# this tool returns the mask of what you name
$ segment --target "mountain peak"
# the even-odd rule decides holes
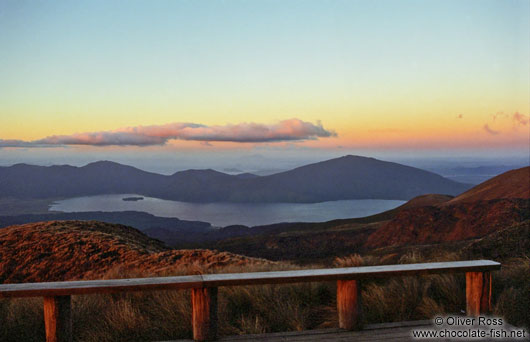
[[[14,164],[10,166],[7,167],[15,169],[21,168],[36,167],[38,167],[38,166],[25,163],[16,163],[18,164]]]
[[[382,161],[372,157],[363,156],[355,155],[348,154],[343,156],[327,160],[320,162],[321,163],[325,163],[346,162],[355,163],[370,162],[376,162],[387,163],[384,161]]]
[[[206,176],[211,175],[213,176],[218,175],[229,176],[229,175],[222,172],[217,171],[213,169],[190,169],[186,170],[180,171],[175,172],[172,176],[183,175],[181,176],[187,175],[192,176],[190,175]]]
[[[115,162],[107,160],[101,160],[103,161],[98,161],[89,163],[82,167],[100,167],[119,166],[127,166],[116,162]]]
[[[348,154],[348,155],[343,156],[339,158],[340,160],[340,158],[349,159],[372,159],[372,160],[375,158],[370,157],[355,155]]]

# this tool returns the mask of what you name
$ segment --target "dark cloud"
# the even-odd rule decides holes
[[[492,135],[496,135],[500,133],[500,131],[491,129],[488,124],[485,124],[483,127],[484,130],[488,133]]]

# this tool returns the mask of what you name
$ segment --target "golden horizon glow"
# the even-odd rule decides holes
[[[329,149],[354,148],[411,149],[440,148],[463,149],[520,148],[530,144],[530,44],[528,36],[530,4],[526,1],[485,0],[480,2],[434,1],[419,4],[408,0],[384,3],[380,6],[361,0],[349,3],[308,1],[301,7],[271,2],[212,4],[167,3],[157,8],[144,2],[126,8],[109,4],[108,15],[102,14],[99,3],[84,4],[81,12],[72,4],[54,3],[31,9],[15,3],[4,8],[6,19],[0,22],[0,47],[4,52],[0,66],[0,152],[2,140],[34,141],[48,136],[110,131],[132,127],[188,122],[209,126],[237,125],[244,123],[271,125],[293,118],[310,123],[321,121],[325,129],[335,131],[339,136],[288,142],[208,142],[169,140],[164,147],[144,147],[140,148],[221,149],[248,149],[254,146],[292,144],[303,147]],[[57,7],[72,16],[57,16]],[[95,18],[102,23],[101,28],[92,25]]]

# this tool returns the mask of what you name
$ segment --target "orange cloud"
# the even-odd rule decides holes
[[[515,112],[512,117],[513,122],[517,125],[524,125],[526,126],[530,121],[530,117],[526,115],[522,114],[518,112]]]

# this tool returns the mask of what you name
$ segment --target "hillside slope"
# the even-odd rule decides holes
[[[91,221],[51,221],[8,227],[0,230],[0,283],[56,281],[99,278],[112,270],[128,271],[144,274],[162,274],[178,270],[180,267],[197,265],[197,270],[230,265],[250,265],[270,263],[261,259],[255,259],[229,253],[219,253],[208,250],[172,250],[159,241],[148,237],[136,229],[125,226]]]
[[[480,237],[520,222],[528,218],[529,214],[529,201],[522,199],[497,199],[499,200],[479,201],[452,205],[420,207],[399,212],[393,219],[386,223],[369,237],[365,243],[365,247],[372,248],[394,245],[427,244],[462,240]]]
[[[483,183],[448,201],[435,205],[409,209],[401,211],[369,237],[366,243],[366,247],[373,248],[394,245],[433,243],[462,240],[484,236],[491,233],[526,220],[530,217],[530,190],[529,177],[530,167],[509,171]]]
[[[525,198],[526,199],[530,198],[530,166],[506,172],[478,185],[459,195],[451,200],[443,204],[446,205],[452,205],[460,203],[497,199]]]
[[[498,260],[520,257],[521,258],[528,258],[528,254],[530,250],[530,220],[526,220],[504,229],[492,233],[474,241],[464,248],[462,252],[463,255],[467,255],[471,258],[493,259]]]

